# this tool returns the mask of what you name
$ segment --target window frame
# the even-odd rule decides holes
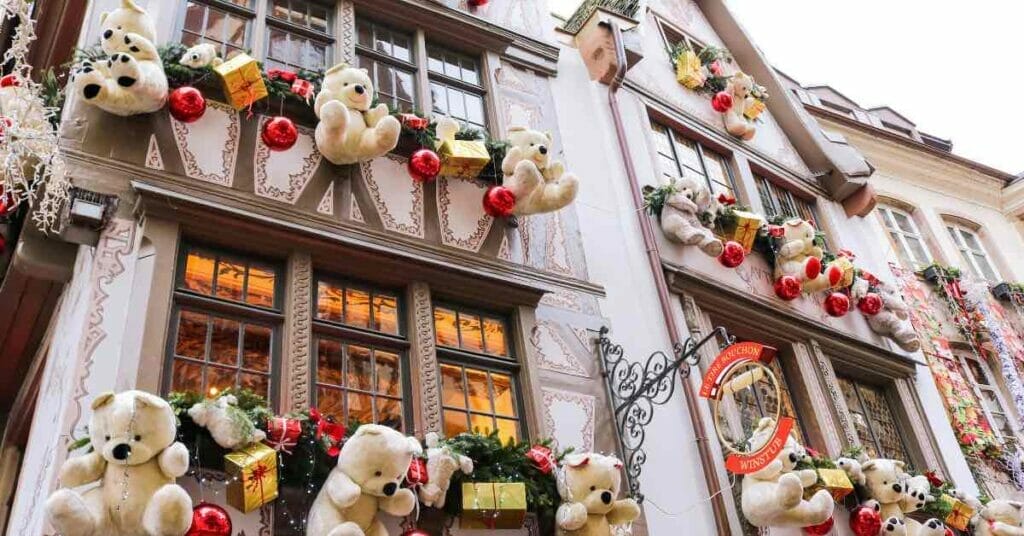
[[[931,250],[911,212],[889,204],[879,204],[878,209],[882,224],[892,246],[898,249],[897,254],[901,261],[906,257],[913,265],[906,268],[920,269],[929,265],[935,260]],[[918,240],[927,258],[918,260],[907,242],[907,237]],[[896,221],[896,215],[906,218],[912,228],[912,232],[908,232],[902,229]],[[890,227],[886,212],[893,223],[893,227]],[[898,241],[894,241],[893,232],[897,235]],[[903,255],[898,255],[901,250]]]
[[[481,55],[474,56],[434,40],[425,39],[423,48],[424,53],[421,57],[426,59],[427,63],[423,65],[426,81],[425,94],[429,96],[431,114],[440,113],[436,111],[433,87],[435,83],[444,87],[449,91],[453,89],[464,94],[470,94],[479,98],[481,102],[483,125],[471,123],[466,119],[455,117],[449,111],[443,114],[459,121],[460,125],[479,129],[485,132],[490,132],[494,123],[488,113],[489,90],[487,86],[486,63]],[[433,50],[442,50],[446,55],[451,55],[461,59],[467,59],[475,64],[478,82],[475,84],[430,68],[430,55]],[[463,65],[461,60],[459,64],[461,70]],[[445,106],[451,108],[447,101]]]
[[[679,41],[685,41],[689,48],[699,55],[703,49],[707,47],[707,44],[665,20],[660,17],[656,17],[658,29],[667,54],[671,57],[671,53],[673,49]],[[677,40],[672,40],[676,36],[680,38]]]
[[[799,218],[807,220],[807,216],[810,216],[810,220],[817,230],[824,231],[815,201],[809,201],[769,175],[754,171],[753,177],[758,196],[766,217],[770,219],[781,215],[790,218]],[[783,202],[794,209],[795,214],[788,214],[783,206]],[[800,214],[802,208],[806,210],[806,214]],[[770,204],[765,202],[770,200]]]
[[[988,252],[980,236],[976,230],[947,219],[944,223],[951,238],[961,257],[976,277],[994,283],[999,282],[1001,275],[992,257]],[[986,276],[976,257],[980,253],[992,274],[992,279]],[[975,250],[969,246],[965,234],[971,236],[978,245],[979,249]]]
[[[971,385],[974,390],[979,406],[985,414],[994,435],[1002,442],[1012,442],[1017,443],[1017,437],[1020,432],[1017,423],[1017,419],[1007,403],[1003,393],[1002,387],[986,362],[975,355],[969,355],[963,352],[953,352],[963,370],[963,376]],[[1010,428],[1009,437],[997,426],[993,415],[1000,415]],[[986,402],[985,392],[991,394],[999,408],[999,412],[993,411]],[[986,383],[979,382],[972,364],[977,366],[985,377]]]
[[[189,3],[206,6],[203,22],[204,33],[209,17],[210,9],[216,9],[237,17],[245,19],[246,23],[245,39],[241,47],[242,52],[253,48],[254,40],[257,33],[260,16],[260,2],[265,2],[270,0],[249,0],[250,6],[244,7],[227,0],[184,0],[180,5],[178,18],[176,22],[174,34],[180,41],[186,32],[197,36],[194,32],[185,29]],[[223,41],[219,41],[218,49],[221,56],[227,60],[228,54],[227,50],[228,44]],[[198,35],[200,42],[205,42],[205,35]]]
[[[697,139],[685,135],[666,123],[652,118],[650,122],[650,129],[655,137],[662,135],[657,129],[663,129],[668,137],[672,155],[664,155],[656,145],[655,150],[659,158],[656,167],[660,172],[660,177],[666,174],[662,168],[661,157],[670,157],[674,162],[676,169],[676,179],[686,176],[683,169],[698,173],[703,177],[705,185],[712,197],[717,197],[715,185],[722,186],[719,182],[713,181],[708,170],[708,154],[713,158],[718,158],[725,173],[729,194],[735,197],[737,190],[737,181],[733,170],[732,157],[708,147]],[[679,139],[693,144],[702,170],[696,170],[686,164],[680,156]]]
[[[864,396],[861,391],[866,388],[877,391],[884,399],[886,408],[893,426],[898,427],[901,423],[901,416],[898,410],[898,406],[894,404],[888,386],[874,384],[853,376],[837,375],[836,380],[837,386],[842,396],[842,400],[851,416],[856,413],[846,402],[846,394],[843,388],[843,382],[847,382],[856,388],[854,392],[866,420],[866,425],[878,457],[902,460],[909,465],[914,465],[913,460],[915,453],[902,434],[897,433],[896,436],[902,449],[902,457],[898,456],[899,453],[883,452],[879,434],[876,430],[873,422],[875,418],[869,414]],[[865,447],[855,424],[851,421],[851,430],[856,437],[859,444]]]
[[[420,79],[420,67],[419,60],[421,56],[421,44],[416,31],[408,31],[388,24],[373,18],[356,16],[355,25],[355,58],[358,65],[360,56],[364,56],[375,62],[384,64],[392,68],[411,74],[413,82],[412,95],[412,110],[422,109],[422,91]],[[372,39],[376,39],[376,28],[381,27],[391,32],[397,32],[409,37],[411,61],[407,61],[366,46],[359,42],[359,34],[360,24],[370,24],[374,31]],[[376,85],[379,98],[380,85],[375,73],[371,73],[371,77]]]

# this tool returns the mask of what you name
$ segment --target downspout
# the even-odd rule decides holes
[[[608,99],[619,147],[629,183],[635,210],[645,246],[650,270],[654,279],[664,323],[668,331],[673,348],[683,343],[678,333],[667,283],[662,266],[660,255],[650,220],[646,215],[642,194],[617,99],[617,92],[623,84],[628,66],[620,28],[615,21],[608,21],[616,54],[618,68],[615,77],[609,85]],[[731,529],[717,474],[714,468],[714,459],[705,430],[705,423],[698,400],[690,381],[682,378],[686,402],[697,445],[704,477],[711,500],[718,535],[731,535]]]

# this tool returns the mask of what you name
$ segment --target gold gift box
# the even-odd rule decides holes
[[[455,177],[465,179],[475,179],[490,162],[491,158],[484,141],[474,140],[445,140],[439,145],[438,153],[442,161],[440,175],[448,177]]]
[[[700,87],[704,85],[705,81],[701,63],[696,53],[691,50],[686,50],[677,57],[676,64],[676,76],[679,83],[692,90]]]
[[[234,478],[227,488],[227,501],[230,506],[244,513],[248,513],[277,498],[278,494],[278,478],[277,451],[261,443],[255,443],[244,448],[225,455],[225,471]]]
[[[841,502],[845,497],[854,491],[854,487],[849,477],[845,471],[840,469],[817,469],[818,477],[817,483],[810,487],[805,489],[804,493],[805,499],[809,499],[817,492],[822,489],[828,490],[835,502]]]
[[[245,109],[255,102],[269,95],[259,66],[256,60],[245,54],[239,54],[214,69],[221,78],[224,93],[230,104],[237,110]]]
[[[944,521],[949,526],[961,531],[966,531],[971,520],[975,514],[975,510],[967,504],[949,495],[945,494],[941,496],[940,500],[950,505],[951,510]]]
[[[748,119],[752,121],[756,120],[766,108],[765,104],[762,100],[758,99],[754,99],[754,101],[746,108],[744,112],[744,116]]]
[[[719,235],[726,241],[734,241],[740,244],[744,248],[745,252],[750,253],[760,228],[765,224],[765,221],[760,215],[750,212],[738,210],[732,210],[735,219],[735,223],[730,223],[719,229]]]
[[[462,512],[459,525],[463,529],[482,529],[486,530],[507,529],[519,529],[523,526],[527,509],[526,489],[524,483],[462,483]]]
[[[838,289],[847,288],[852,285],[855,275],[855,266],[849,258],[845,257],[837,257],[832,263],[832,265],[841,269],[843,274],[840,280],[833,288]]]

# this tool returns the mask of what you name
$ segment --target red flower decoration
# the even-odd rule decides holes
[[[721,64],[718,60],[713,60],[708,66],[709,71],[716,76],[721,76],[723,71]]]
[[[316,424],[316,439],[322,441],[324,436],[328,437],[327,446],[327,454],[331,457],[337,457],[341,449],[341,443],[344,437],[346,430],[344,425],[337,423],[331,422],[324,418],[317,408],[310,408],[310,420]]]
[[[412,114],[405,113],[400,115],[399,117],[402,124],[412,130],[421,131],[426,129],[430,122],[425,118]]]

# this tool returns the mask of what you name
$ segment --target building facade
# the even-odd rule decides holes
[[[269,67],[318,71],[342,62],[368,69],[383,101],[397,108],[450,116],[501,139],[516,125],[552,133],[553,151],[582,182],[575,204],[556,212],[509,220],[489,217],[480,204],[489,183],[443,177],[424,183],[409,179],[406,155],[396,153],[355,165],[335,166],[318,154],[313,133],[317,119],[309,107],[275,102],[240,112],[217,101],[215,83],[202,121],[182,124],[166,112],[116,117],[71,96],[64,106],[61,143],[74,187],[102,196],[107,216],[98,232],[45,237],[26,224],[10,254],[0,300],[21,305],[1,316],[9,343],[1,350],[17,371],[0,385],[5,411],[0,489],[8,535],[51,535],[42,510],[72,441],[84,434],[93,397],[107,390],[214,392],[237,385],[265,394],[278,414],[315,407],[340,420],[383,423],[420,437],[427,432],[497,431],[502,438],[553,438],[559,447],[624,454],[597,346],[602,327],[631,363],[724,328],[733,338],[774,346],[778,394],[750,391],[714,409],[694,393],[717,350],[712,343],[669,401],[652,409],[642,450],[646,460],[633,476],[646,500],[633,534],[732,534],[755,533],[740,512],[740,481],[725,470],[723,435],[742,437],[759,418],[777,413],[794,419],[801,442],[832,458],[857,446],[871,457],[897,458],[920,470],[933,470],[968,492],[1010,497],[1017,491],[1005,468],[972,466],[964,455],[929,354],[905,351],[873,330],[859,313],[835,318],[825,313],[822,292],[785,302],[776,297],[771,262],[754,252],[734,271],[697,249],[666,239],[656,219],[645,214],[640,192],[687,176],[769,218],[813,220],[830,249],[856,252],[857,266],[892,281],[938,260],[993,283],[1024,280],[1024,182],[951,155],[947,142],[922,134],[892,110],[865,110],[834,97],[849,117],[823,103],[830,99],[775,72],[721,0],[648,0],[627,17],[601,11],[570,32],[564,27],[581,2],[426,0],[139,0],[156,21],[159,43],[213,43],[225,57],[245,49]],[[731,135],[705,95],[680,85],[671,49],[681,42],[695,49],[722,48],[734,59],[725,69],[752,75],[770,96],[749,142]],[[1021,414],[996,373],[992,382],[971,384],[993,423],[1006,421],[1005,443],[1019,435]],[[237,534],[290,534],[279,509],[269,506],[248,514],[232,511]],[[271,153],[259,139],[263,124],[278,113],[296,120],[299,140],[289,151]],[[90,0],[75,36],[83,49],[101,38],[101,14],[119,6],[119,0]],[[195,498],[224,502],[224,483],[182,481]],[[1020,313],[1007,304],[1000,317],[1022,334]],[[846,508],[835,508],[836,532],[848,535]],[[770,528],[771,534],[799,534],[799,528]],[[521,533],[541,533],[534,522]]]

